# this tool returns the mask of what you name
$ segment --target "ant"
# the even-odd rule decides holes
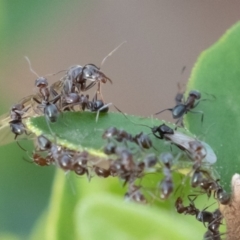
[[[22,116],[27,112],[29,108],[25,108],[23,104],[21,103],[19,104],[13,105],[10,111],[10,117],[11,121],[9,121],[9,123],[11,130],[15,135],[14,139],[16,140],[17,136],[22,134],[24,133],[28,135],[28,134],[24,125],[22,121]]]
[[[189,157],[189,158],[195,162],[202,162],[203,158],[208,164],[213,164],[217,159],[216,155],[210,146],[206,143],[202,141],[197,140],[194,138],[177,131],[175,131],[171,128],[165,124],[162,124],[158,126],[150,127],[146,125],[142,124],[136,124],[138,125],[146,127],[151,129],[152,134],[157,138],[162,140],[163,138],[167,141],[169,141],[180,149],[184,151]],[[115,106],[116,109],[120,112],[131,122],[132,122],[121,110]],[[135,125],[136,123],[133,122]]]
[[[51,142],[49,140],[42,135],[41,135],[37,137],[37,150],[36,150],[33,152],[31,157],[29,156],[31,159],[31,161],[28,160],[24,158],[27,162],[34,163],[39,166],[48,166],[55,162],[54,161],[51,155],[47,154],[47,156],[43,156],[38,153],[42,152],[46,152],[50,149],[51,145],[50,146]],[[28,151],[27,150],[23,148],[19,145],[21,149],[28,153]]]
[[[192,176],[191,182],[191,186],[194,187],[199,187],[205,191],[210,198],[212,190],[214,193],[214,198],[218,200],[221,204],[226,205],[230,203],[231,199],[230,194],[225,191],[219,184],[219,179],[215,180],[210,177],[209,173],[205,170],[200,169],[200,166],[197,166]]]
[[[140,186],[136,186],[136,185],[132,183],[130,184],[129,184],[128,188],[128,192],[124,195],[125,200],[129,201],[133,201],[137,203],[139,203],[146,204],[147,202],[146,198],[145,197],[141,191],[140,190],[141,187]]]
[[[178,213],[183,214],[195,215],[196,219],[204,224],[204,227],[206,222],[208,225],[208,231],[210,231],[214,234],[219,234],[218,230],[222,220],[222,216],[220,211],[217,209],[213,212],[204,211],[208,208],[206,208],[201,211],[195,207],[194,201],[198,197],[194,195],[189,195],[188,198],[190,202],[189,206],[184,206],[183,203],[181,196],[180,198],[179,196],[175,203],[175,207]],[[194,197],[192,200],[191,197]]]
[[[161,182],[160,184],[161,196],[162,199],[167,199],[172,192],[173,190],[173,183],[171,171],[171,166],[173,161],[173,157],[171,153],[162,153],[160,157],[164,166],[163,170],[164,178]]]
[[[44,157],[37,153],[38,152],[33,152],[32,157],[32,161],[29,161],[25,159],[25,160],[29,162],[34,163],[39,166],[48,166],[52,164],[53,162],[53,160],[51,156],[48,156]]]
[[[100,67],[95,66],[97,65],[91,64],[87,64],[84,66],[77,65],[70,67],[61,81],[63,86],[63,89],[66,94],[77,91],[80,92],[86,91],[90,89],[96,84],[97,84],[97,89],[96,94],[100,94],[101,100],[104,103],[101,91],[101,83],[105,83],[104,84],[108,81],[112,84],[112,80],[105,75],[101,70],[101,68],[108,57],[112,55],[115,51],[123,45],[126,41],[122,43],[107,55],[102,61]],[[87,86],[87,81],[91,82]]]
[[[76,93],[71,93],[64,97],[64,105],[63,110],[73,110],[73,107],[76,105],[80,105],[82,110],[85,111],[83,110],[87,109],[92,112],[97,112],[96,121],[96,122],[98,121],[99,113],[102,112],[108,112],[109,108],[108,106],[112,104],[113,103],[103,104],[105,103],[101,100],[98,100],[97,98],[97,94],[95,94],[91,102],[89,99],[89,95],[82,95],[84,94],[79,95]]]
[[[88,167],[88,155],[89,155],[87,151],[83,151],[83,152],[75,154],[73,157],[73,161],[72,170],[78,175],[82,175],[86,174],[89,180],[90,180],[91,176],[90,178]]]
[[[201,163],[203,159],[204,159],[206,163],[211,164],[216,163],[217,159],[216,155],[210,146],[206,143],[202,141],[200,141],[194,138],[177,131],[175,131],[163,123],[162,125],[151,128],[153,134],[156,138],[160,139],[164,139],[168,141],[169,141],[180,149],[187,153],[187,154],[191,160],[192,160],[196,163]]]
[[[196,90],[192,90],[191,92],[190,90],[188,97],[186,101],[183,101],[183,94],[177,94],[176,99],[175,97],[176,102],[176,106],[172,108],[162,110],[162,111],[155,113],[155,115],[157,115],[167,110],[172,112],[172,115],[174,119],[177,119],[176,124],[176,125],[180,122],[181,124],[179,125],[183,126],[183,116],[189,112],[201,114],[201,122],[203,122],[203,119],[204,115],[202,111],[193,111],[192,109],[196,108],[201,101],[205,100],[207,99],[204,99],[200,100],[201,96],[201,93]]]
[[[43,111],[47,121],[54,122],[56,122],[59,114],[59,111],[56,105],[57,100],[58,102],[61,96],[61,95],[57,93],[54,89],[51,89],[51,92],[54,97],[52,100],[48,100],[50,99],[50,92],[48,88],[48,82],[46,78],[45,77],[41,77],[32,69],[30,60],[26,57],[25,57],[29,65],[30,71],[36,75],[37,77],[37,79],[35,81],[35,85],[39,90],[40,95],[42,99],[40,100],[35,97],[33,97],[33,100],[39,104],[38,107],[39,108],[43,108]]]
[[[115,127],[111,127],[106,130],[105,131],[102,136],[104,139],[107,138],[113,138],[117,141],[119,142],[126,141],[133,142],[135,143],[142,148],[147,149],[151,148],[152,146],[152,142],[148,135],[147,135],[142,132],[133,136],[129,133],[122,129],[120,129],[120,130]]]
[[[150,127],[146,125],[142,124],[137,124],[138,125],[146,127],[151,129],[152,134],[157,138],[162,140],[163,138],[167,141],[169,141],[180,149],[184,151],[189,157],[192,160],[196,163],[201,163],[203,159],[208,163],[211,164],[215,163],[217,159],[216,155],[210,146],[206,143],[202,141],[197,140],[194,138],[177,131],[175,131],[171,128],[165,124],[162,124],[158,126]],[[114,106],[118,111],[124,115],[126,119],[135,124],[136,124],[129,119],[128,118],[120,109],[115,106]]]
[[[110,147],[107,147],[108,150],[106,152],[106,147],[104,151],[104,152],[109,155],[114,154],[117,156],[117,160],[110,160],[110,164],[107,175],[109,172],[111,176],[118,176],[119,178],[124,180],[124,184],[123,185],[125,186],[127,182],[131,182],[130,183],[134,182],[134,180],[143,176],[144,165],[142,162],[136,163],[136,162],[132,153],[127,148],[114,146],[112,145],[111,150]],[[147,159],[146,162],[147,164]]]
[[[149,154],[144,158],[143,163],[145,168],[151,168],[155,166],[157,164],[158,160],[158,159],[154,153],[151,153]]]

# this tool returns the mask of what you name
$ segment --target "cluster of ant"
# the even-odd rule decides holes
[[[174,192],[173,169],[173,162],[175,158],[172,153],[164,153],[158,156],[151,150],[156,151],[149,134],[141,132],[135,135],[129,133],[123,129],[118,129],[115,127],[110,127],[104,131],[102,136],[107,142],[103,150],[108,159],[108,166],[104,167],[100,166],[97,160],[93,161],[90,155],[87,151],[77,152],[63,147],[51,142],[43,135],[37,136],[37,146],[31,157],[33,162],[40,166],[47,166],[54,164],[58,166],[66,172],[72,171],[79,175],[86,175],[90,181],[93,173],[98,176],[103,178],[112,177],[117,177],[123,181],[123,185],[128,187],[124,198],[129,200],[141,203],[147,203],[147,197],[142,193],[143,188],[140,184],[136,184],[137,180],[141,180],[148,172],[162,172],[163,176],[160,180],[157,188],[160,193],[160,198],[164,200],[168,198]],[[47,124],[56,122],[61,112],[68,111],[75,111],[77,106],[83,111],[97,112],[96,121],[100,112],[107,112],[110,104],[105,104],[101,92],[101,83],[112,82],[98,67],[92,64],[88,64],[84,66],[77,65],[69,68],[61,79],[49,86],[46,78],[38,76],[31,67],[30,62],[27,57],[31,71],[37,75],[35,85],[38,89],[38,93],[25,98],[11,108],[9,125],[16,138],[20,135],[28,133],[23,120],[28,116],[37,115],[44,115],[46,119]],[[204,165],[211,165],[216,162],[217,158],[210,146],[206,143],[184,134],[164,124],[153,127],[145,126],[151,129],[152,135],[158,139],[166,141],[177,147],[188,158],[192,164],[191,172],[187,175],[191,176],[191,188],[198,188],[209,197],[213,196],[216,199],[222,204],[229,204],[231,200],[229,195],[221,186],[218,179],[213,177]],[[195,215],[196,219],[207,225],[207,231],[204,236],[204,239],[221,239],[220,235],[219,228],[222,223],[223,218],[219,210],[212,212],[197,209],[194,203],[196,197],[192,198],[189,194],[188,198],[190,202],[189,206],[184,206],[182,198],[178,197],[175,203],[177,212],[183,214]],[[203,113],[192,110],[202,101],[200,92],[194,90],[190,92],[186,101],[184,101],[183,92],[179,92],[176,97],[176,106],[157,113],[158,114],[166,110],[172,111],[173,118],[177,120],[176,124],[183,126],[183,115],[189,112],[201,113],[203,122]],[[97,85],[96,91],[91,101],[88,94],[82,94]]]

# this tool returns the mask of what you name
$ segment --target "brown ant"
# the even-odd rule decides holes
[[[54,161],[54,160],[50,154],[45,155],[47,156],[43,156],[39,153],[44,152],[48,152],[51,146],[50,145],[50,141],[42,135],[41,135],[37,137],[37,146],[35,151],[33,152],[31,157],[29,156],[31,160],[31,161],[28,160],[24,158],[27,162],[34,163],[37,165],[42,166],[48,166],[55,162]],[[28,151],[20,146],[21,149],[28,153]]]
[[[191,186],[194,187],[199,187],[207,193],[208,197],[210,197],[212,192],[214,192],[213,197],[218,200],[221,204],[226,205],[230,203],[231,199],[230,194],[225,191],[219,183],[219,179],[215,180],[210,177],[209,173],[205,170],[200,169],[200,166],[197,166],[192,176],[191,182]]]
[[[93,167],[95,172],[97,176],[101,177],[106,178],[110,176],[111,176],[111,172],[110,169],[106,169],[98,166],[95,166]]]
[[[145,197],[141,191],[140,192],[141,186],[136,186],[136,185],[132,183],[130,184],[129,184],[128,188],[128,192],[124,195],[125,200],[129,201],[133,201],[137,203],[146,204],[147,202],[147,201]]]
[[[36,152],[33,152],[32,157],[31,156],[32,161],[29,161],[25,159],[25,160],[29,162],[34,163],[39,166],[48,166],[52,164],[53,162],[53,160],[51,156],[45,156],[47,157],[42,156]]]
[[[123,185],[126,185],[126,183],[130,183],[134,182],[135,179],[140,178],[143,176],[144,164],[141,162],[137,163],[134,161],[134,157],[130,150],[124,147],[117,147],[117,146],[110,149],[112,150],[107,153],[111,154],[115,154],[118,158],[115,160],[110,160],[110,165],[108,171],[109,171],[111,176],[117,176],[121,179],[125,181]]]
[[[120,129],[120,130],[115,127],[111,127],[106,130],[105,131],[102,136],[105,140],[106,137],[107,139],[114,138],[117,142],[127,141],[136,143],[140,148],[148,149],[152,147],[152,142],[148,135],[147,135],[142,132],[134,136],[122,129]]]

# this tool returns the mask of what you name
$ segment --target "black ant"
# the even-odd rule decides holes
[[[25,108],[23,104],[21,103],[13,105],[10,111],[10,117],[11,121],[9,121],[9,123],[11,130],[15,135],[14,139],[16,140],[17,136],[23,134],[24,132],[27,136],[28,134],[26,128],[22,121],[22,116],[27,112],[29,108]]]
[[[203,119],[204,115],[202,111],[193,111],[192,109],[196,108],[201,101],[205,100],[207,99],[204,99],[200,100],[201,96],[201,93],[196,90],[192,90],[191,92],[190,90],[188,97],[186,101],[183,101],[183,96],[184,95],[178,94],[176,97],[176,101],[177,105],[175,107],[167,109],[165,109],[159,112],[155,113],[155,115],[157,115],[167,110],[172,112],[172,115],[174,119],[179,119],[176,121],[176,125],[180,122],[181,124],[179,125],[183,126],[183,122],[182,122],[184,114],[186,114],[189,112],[201,114],[201,122],[203,122]],[[181,95],[182,97],[180,100]]]
[[[45,77],[41,77],[32,69],[30,61],[27,57],[25,57],[29,65],[30,71],[33,73],[37,76],[37,78],[35,82],[35,86],[38,87],[39,91],[40,94],[42,99],[40,100],[35,97],[33,97],[33,100],[39,104],[38,107],[39,108],[43,108],[43,111],[47,121],[54,122],[56,122],[59,114],[59,111],[56,105],[57,100],[58,102],[61,96],[62,95],[57,94],[57,92],[53,89],[51,89],[51,91],[54,97],[52,100],[48,100],[50,99],[50,92],[48,88],[48,82],[46,78]]]
[[[99,115],[100,111],[102,113],[106,112],[104,113],[108,112],[109,108],[108,106],[112,104],[113,103],[103,104],[105,103],[101,100],[99,100],[97,99],[97,95],[96,93],[91,102],[89,99],[89,95],[82,95],[84,94],[79,95],[76,93],[72,93],[64,97],[64,103],[63,110],[73,110],[73,108],[75,105],[79,105],[83,111],[86,109],[87,109],[92,112],[97,112],[96,121],[97,122]]]
[[[207,162],[213,163],[216,160],[212,158],[216,158],[215,153],[213,156],[212,154],[212,150],[210,155],[208,153],[202,142],[199,141],[195,139],[180,132],[175,131],[163,123],[162,125],[155,127],[151,128],[152,130],[153,135],[159,139],[164,139],[168,141],[169,141],[180,149],[187,153],[188,156],[195,162],[201,162],[205,158]]]
[[[112,84],[112,80],[105,75],[101,70],[101,67],[98,68],[96,65],[92,64],[87,64],[84,66],[76,65],[69,68],[69,69],[66,74],[62,79],[60,85],[63,84],[63,89],[65,93],[66,94],[77,91],[80,92],[86,91],[90,89],[96,84],[97,84],[97,90],[95,95],[100,94],[101,100],[104,103],[101,91],[101,83],[105,83],[108,81]],[[102,61],[101,65],[102,67],[107,58],[113,54],[116,50],[122,46],[125,42],[123,42],[106,56]],[[91,82],[87,86],[87,81]],[[54,84],[53,87],[54,88],[56,84]]]
[[[175,203],[175,207],[178,213],[182,214],[195,215],[196,219],[204,224],[204,227],[206,222],[208,225],[208,230],[212,232],[214,234],[219,233],[218,230],[219,227],[221,223],[222,217],[222,216],[219,210],[218,209],[213,212],[204,211],[208,208],[206,208],[201,211],[195,207],[194,201],[198,197],[194,195],[189,195],[188,198],[190,202],[189,206],[184,206],[183,203],[181,196],[180,198],[179,196]],[[190,197],[194,197],[193,199]]]

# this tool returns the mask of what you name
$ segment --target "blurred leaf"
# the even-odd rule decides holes
[[[160,211],[154,207],[137,205],[137,204],[123,202],[121,199],[105,194],[103,195],[99,194],[97,195],[88,197],[81,201],[77,209],[77,220],[79,239],[92,239],[90,240],[106,239],[123,240],[121,239],[141,240],[139,239],[158,240],[174,239],[177,240],[192,240],[194,235],[194,239],[201,239],[202,234],[192,219],[185,219],[181,216],[172,215],[170,212],[163,209]],[[186,231],[186,226],[191,226]]]
[[[216,98],[216,100],[210,101],[205,101],[200,103],[196,110],[200,110],[204,112],[204,118],[203,127],[201,127],[200,118],[199,114],[187,114],[186,119],[186,124],[190,131],[198,135],[203,135],[205,140],[206,140],[217,154],[218,158],[216,165],[216,170],[220,175],[221,183],[225,186],[226,190],[230,191],[230,184],[231,178],[234,173],[240,173],[240,160],[239,147],[238,147],[240,140],[240,113],[239,109],[240,96],[239,92],[240,86],[240,28],[240,23],[237,23],[223,35],[218,42],[217,42],[201,54],[192,72],[190,80],[188,84],[188,91],[195,89],[199,90],[202,94],[202,99],[213,99],[213,94]]]
[[[49,240],[57,240],[66,239],[70,240],[81,239],[129,239],[157,239],[190,240],[193,235],[198,239],[203,235],[204,225],[196,221],[194,216],[184,216],[177,214],[173,208],[174,203],[170,201],[172,207],[166,211],[164,202],[159,208],[152,206],[139,205],[123,201],[124,192],[127,190],[122,187],[118,179],[111,177],[107,179],[94,177],[89,183],[86,177],[76,177],[76,175],[65,175],[62,170],[58,170],[55,179],[52,194],[52,198],[48,209],[47,215],[44,214],[40,219],[31,236],[30,240],[36,240],[40,239]],[[186,231],[186,226],[191,226],[190,230]],[[169,200],[165,202],[169,205]]]

